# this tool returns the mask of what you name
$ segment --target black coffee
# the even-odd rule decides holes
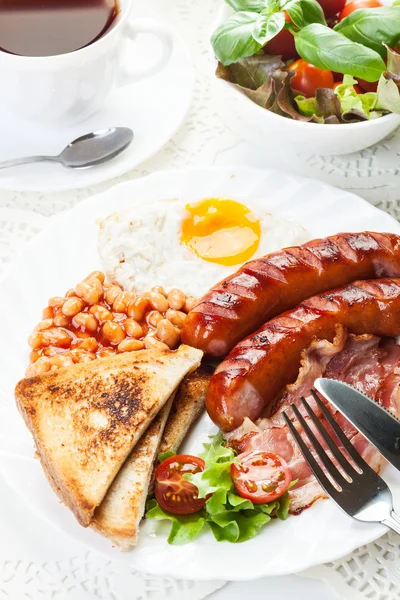
[[[93,43],[107,33],[119,13],[118,0],[0,0],[0,50],[10,53],[23,56],[50,56],[72,52]]]

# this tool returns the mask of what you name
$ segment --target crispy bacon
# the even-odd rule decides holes
[[[326,496],[314,477],[292,437],[281,414],[284,409],[290,413],[290,405],[294,402],[315,431],[300,402],[300,397],[304,396],[319,414],[310,392],[316,378],[323,376],[348,382],[374,399],[400,417],[400,347],[393,338],[381,338],[370,335],[357,336],[350,334],[340,325],[333,343],[323,340],[316,340],[303,352],[300,371],[295,383],[286,387],[277,403],[277,409],[272,417],[259,419],[255,425],[247,418],[241,427],[227,435],[229,444],[243,452],[255,449],[274,452],[282,457],[288,464],[297,483],[291,490],[291,514],[298,514],[317,500]],[[335,413],[335,418],[345,433],[366,461],[379,473],[383,461],[382,457],[348,421],[327,402],[323,399],[330,411]]]

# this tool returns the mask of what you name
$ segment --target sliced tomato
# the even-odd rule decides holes
[[[340,12],[339,17],[339,22],[345,18],[356,10],[363,8],[378,8],[384,5],[378,0],[352,0],[348,2]]]
[[[195,485],[183,479],[183,474],[196,473],[204,470],[205,464],[201,458],[189,455],[178,455],[168,458],[157,466],[155,473],[155,496],[157,501],[164,510],[176,514],[189,514],[194,513],[200,510],[205,506],[206,499],[198,499],[198,490]]]
[[[255,504],[262,504],[272,502],[284,494],[287,490],[292,480],[292,474],[286,462],[279,456],[273,453],[261,451],[253,451],[239,455],[240,464],[233,463],[231,466],[231,474],[236,490],[241,497],[251,500]]]
[[[320,88],[326,88],[333,89],[335,81],[331,71],[320,69],[309,63],[303,59],[299,59],[286,67],[295,73],[295,74],[291,80],[291,85],[292,89],[302,94],[306,97],[314,97],[317,89]]]

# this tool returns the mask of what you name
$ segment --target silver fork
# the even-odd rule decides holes
[[[295,405],[291,405],[294,415],[301,425],[311,445],[324,468],[322,468],[287,415],[284,410],[283,416],[313,473],[325,491],[345,513],[360,521],[381,523],[400,534],[400,518],[394,510],[392,494],[389,488],[382,478],[366,463],[345,435],[333,417],[314,390],[310,391],[319,408],[354,464],[353,466],[338,447],[336,443],[320,421],[304,397],[301,397],[301,401],[317,431],[342,469],[343,473],[339,470],[327,453],[308,424]]]

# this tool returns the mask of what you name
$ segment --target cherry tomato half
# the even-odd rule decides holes
[[[353,85],[353,87],[356,93],[358,94],[362,94],[363,92],[361,88],[357,85]],[[343,84],[343,81],[338,81],[334,84],[334,88],[335,90],[338,86]]]
[[[198,488],[193,484],[183,479],[183,474],[193,473],[197,473],[204,470],[205,464],[201,458],[189,455],[177,455],[169,458],[158,465],[155,472],[155,486],[154,490],[156,499],[162,508],[167,511],[176,514],[189,514],[194,513],[202,509],[205,505],[206,499],[198,499]]]
[[[321,88],[326,88],[333,89],[334,85],[334,80],[333,73],[330,71],[320,69],[312,65],[303,59],[299,59],[288,66],[288,69],[295,72],[295,74],[291,81],[291,85],[292,89],[301,93],[306,97],[315,97],[316,89]]]
[[[238,494],[242,497],[250,500],[255,504],[262,504],[272,502],[286,492],[292,480],[292,474],[286,462],[280,457],[274,453],[259,451],[253,451],[239,455],[240,463],[231,465],[231,476]]]
[[[282,56],[282,60],[285,61],[295,58],[297,55],[294,38],[293,34],[287,29],[282,29],[279,33],[266,44],[263,48],[264,53],[276,56]]]
[[[342,20],[353,12],[358,9],[365,8],[377,8],[383,6],[379,0],[352,0],[347,3],[341,11],[339,15],[339,21]]]
[[[346,3],[346,0],[318,0],[322,8],[326,18],[331,18],[338,14],[344,7]]]

